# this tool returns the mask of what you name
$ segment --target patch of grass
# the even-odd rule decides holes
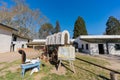
[[[49,80],[47,79],[52,80],[68,80],[68,77],[63,75],[51,74],[50,74],[47,76],[42,78],[41,80]],[[70,80],[70,79],[69,78],[69,80]]]
[[[34,80],[33,77],[31,77],[28,73],[23,77],[25,78],[22,77],[20,72],[16,72],[12,73],[11,71],[8,71],[6,75],[0,77],[0,80]]]
[[[69,62],[67,61],[62,61],[62,62],[65,68],[66,66],[67,70],[66,68],[67,72],[65,75],[50,74],[49,74],[41,79],[42,80],[48,80],[46,79],[53,80],[98,80],[109,79],[109,71],[107,71],[103,69],[99,68],[95,66],[84,62],[79,60],[80,59],[76,59],[74,62],[74,65],[76,73],[74,73],[70,70],[72,70],[69,65]],[[78,54],[77,57],[78,58],[86,60],[97,64],[100,65],[104,66],[109,64],[107,61],[95,58],[91,56],[82,55]]]
[[[86,60],[92,62],[96,64],[102,65],[103,66],[111,64],[110,63],[104,60],[96,58],[92,56],[88,55],[82,55],[78,53],[77,55],[76,53],[76,58],[78,58]]]
[[[67,70],[66,68],[67,72],[65,75],[50,74],[49,74],[41,79],[42,80],[49,80],[47,79],[52,80],[101,80],[106,79],[106,80],[110,79],[109,76],[109,71],[105,70],[95,66],[88,63],[86,63],[82,61],[81,61],[78,59],[76,59],[74,62],[75,69],[76,73],[74,73],[70,70],[72,70],[69,65],[69,62],[67,61],[62,61],[62,62],[65,68],[66,66]],[[93,63],[95,63],[99,65],[104,66],[109,64],[107,61],[95,58],[91,56],[78,54],[76,55],[77,57],[78,58],[83,59],[89,61]]]
[[[17,65],[17,66],[20,65],[20,60],[16,60],[18,61],[9,62],[11,63],[4,62],[0,63],[5,65],[4,66],[0,68],[0,71],[2,71],[10,67],[10,66],[14,66],[13,67]]]
[[[46,65],[46,62],[42,61],[40,62],[42,62],[40,70],[42,70],[39,72],[43,73],[47,73],[51,71],[49,70],[51,70],[53,66],[48,63]]]
[[[1,62],[0,65],[3,64],[7,63],[5,62]]]
[[[0,76],[0,80],[35,80],[34,77],[35,76],[39,74],[40,75],[41,74],[45,74],[45,76],[49,73],[51,68],[52,68],[52,65],[51,65],[47,63],[47,64],[43,61],[41,61],[40,71],[36,73],[34,73],[31,75],[30,76],[31,70],[26,71],[24,77],[25,78],[22,78],[21,71],[21,69],[17,69],[16,72],[12,72],[9,70],[8,69],[8,68],[16,66],[20,66],[20,62],[21,64],[20,60],[18,60],[10,63],[6,63],[4,67],[1,69],[4,74],[5,72],[5,75],[4,76]],[[9,71],[6,71],[7,70]]]

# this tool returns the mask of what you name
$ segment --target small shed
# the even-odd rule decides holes
[[[82,35],[84,36],[79,36],[76,40],[75,38],[75,42],[79,43],[78,44],[78,48],[84,52],[86,53],[93,54],[109,54],[116,55],[120,55],[120,35]]]
[[[46,39],[35,39],[31,42],[30,42],[26,44],[30,47],[29,48],[37,49],[37,50],[45,48]]]

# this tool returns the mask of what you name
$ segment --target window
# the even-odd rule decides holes
[[[82,49],[84,49],[84,45],[82,43]]]
[[[28,40],[28,44],[30,41],[31,40]]]
[[[17,41],[17,37],[15,36],[13,36],[13,41]]]
[[[88,44],[86,44],[86,50],[88,50]]]
[[[115,44],[115,50],[120,50],[120,44]]]
[[[24,48],[24,44],[22,44],[22,48]]]

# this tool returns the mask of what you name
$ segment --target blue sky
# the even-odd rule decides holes
[[[83,17],[83,18],[85,21],[87,30],[89,34],[103,34],[103,33],[105,30],[106,26],[106,22],[109,17],[109,16],[113,16],[117,18],[118,19],[120,19],[120,0],[27,0],[28,5],[33,9],[39,8],[38,9],[45,15],[46,15],[49,20],[50,24],[51,22],[54,27],[57,19],[58,20],[60,24],[62,30],[68,30],[70,32],[71,36],[73,35],[73,31],[74,25],[75,22],[78,17],[79,16]],[[3,0],[6,1],[10,4],[11,4],[10,0]]]

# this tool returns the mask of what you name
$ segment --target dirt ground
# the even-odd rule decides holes
[[[7,65],[10,65],[12,63],[10,62],[14,62],[14,61],[22,59],[21,56],[22,55],[17,52],[7,52],[5,53],[0,53],[0,72],[1,72],[0,76],[1,76],[5,75],[7,71],[15,72],[16,70],[20,69],[20,65],[18,64],[11,65],[11,67],[7,67]],[[26,54],[26,58],[29,59],[36,58],[40,56],[41,55],[41,51],[34,50],[29,48],[26,48],[21,50],[24,50]],[[4,63],[5,63],[5,64],[4,65]],[[5,68],[7,69],[4,69]],[[10,64],[9,64],[9,63],[10,63]]]
[[[0,53],[0,63],[5,62],[12,62],[16,60],[21,59],[21,54],[20,54],[17,52],[8,52],[4,53]],[[34,49],[27,49],[29,48],[25,49],[24,50],[26,54],[26,58],[34,58],[39,56],[40,54],[40,52],[38,51],[32,50]]]
[[[61,66],[60,65],[59,70],[56,70],[55,66],[51,71],[51,73],[54,73],[58,75],[65,75],[66,71],[65,67]]]
[[[97,55],[96,57],[100,58],[101,59],[107,60],[110,64],[111,65],[106,65],[106,67],[116,70],[120,70],[120,55]]]

